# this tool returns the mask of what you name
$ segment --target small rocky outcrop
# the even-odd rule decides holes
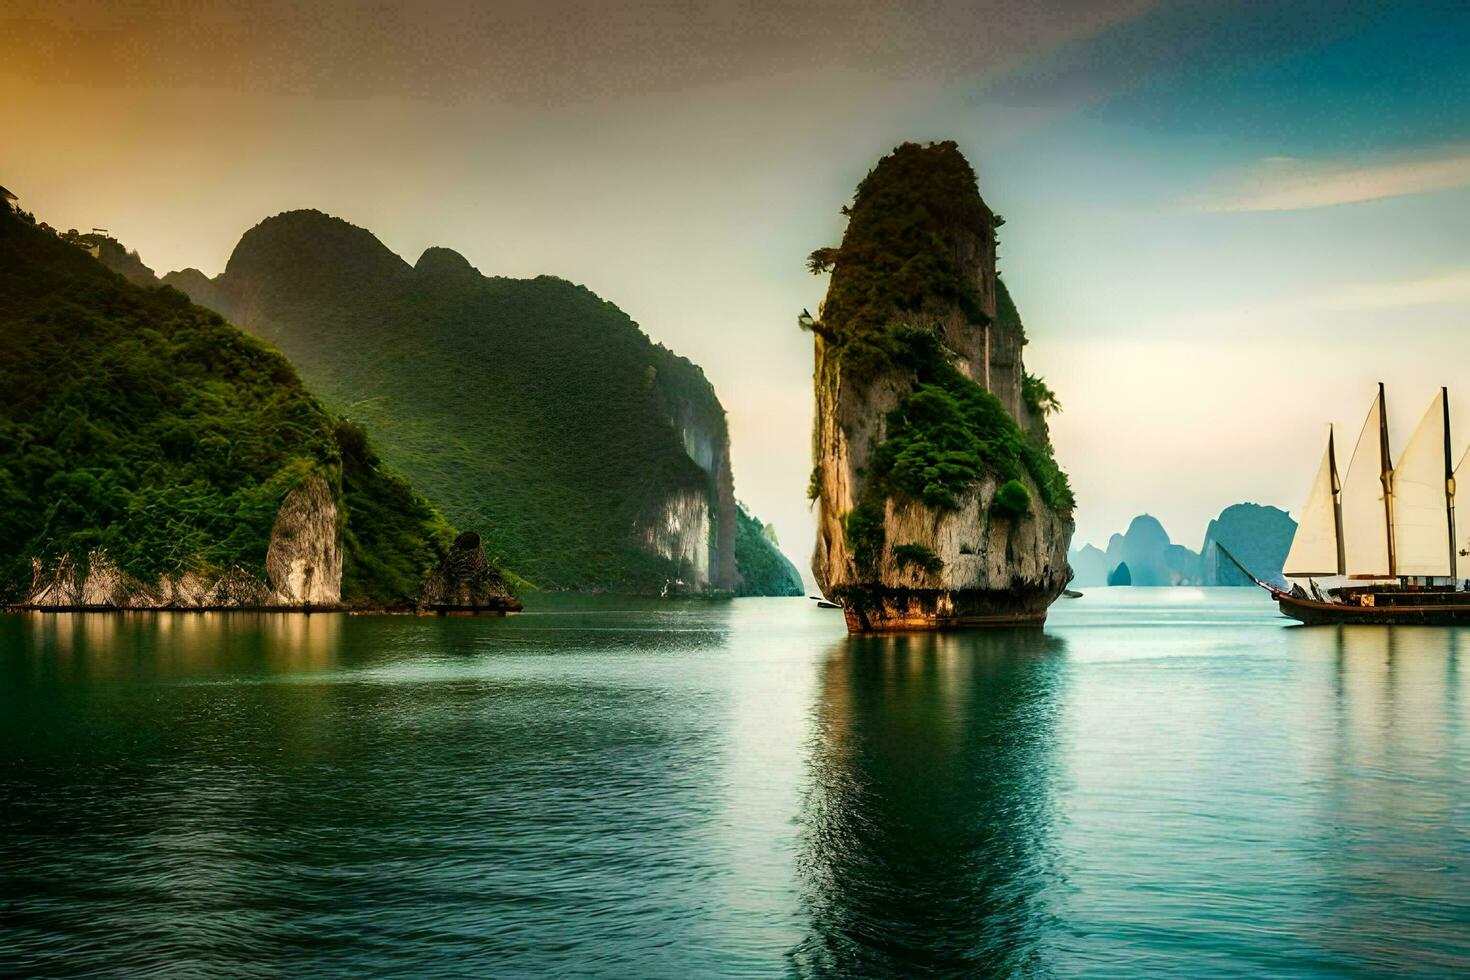
[[[427,611],[446,613],[459,612],[503,612],[518,611],[523,607],[496,568],[488,559],[478,533],[466,531],[460,534],[438,568],[430,574],[425,584],[422,605]]]
[[[271,590],[255,576],[236,566],[216,576],[206,576],[192,571],[162,576],[155,582],[148,583],[124,572],[103,550],[94,550],[81,559],[65,556],[48,565],[37,558],[32,560],[32,583],[19,607],[56,611],[71,610],[165,609],[186,610],[259,608],[273,605]]]
[[[803,316],[800,324],[814,334],[816,411],[811,492],[820,509],[813,572],[826,597],[844,608],[851,632],[1039,623],[1072,574],[1066,556],[1073,527],[1071,491],[1051,452],[1044,416],[1056,408],[1056,396],[1023,368],[1021,353],[1027,339],[1019,316],[996,272],[996,216],[980,198],[973,171],[953,142],[922,146],[906,143],[880,162],[858,187],[841,247],[814,251],[809,262],[813,272],[831,272],[829,291],[817,317]]]
[[[66,555],[49,567],[38,558],[31,560],[32,582],[25,598],[25,605],[44,608],[151,607],[159,602],[156,593],[138,580],[125,574],[98,549],[79,560]]]

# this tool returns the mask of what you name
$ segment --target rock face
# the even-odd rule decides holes
[[[308,605],[331,605],[340,602],[343,562],[337,507],[330,489],[320,476],[313,476],[291,491],[282,502],[274,523],[266,559],[266,573],[272,588],[272,604],[285,606]]]
[[[523,606],[513,594],[500,574],[487,558],[479,535],[473,532],[464,532],[459,535],[438,569],[431,573],[425,584],[423,605],[434,612],[519,611]]]
[[[650,552],[675,563],[682,581],[694,589],[706,589],[711,583],[711,551],[709,544],[711,521],[709,500],[707,495],[696,490],[677,490],[670,493],[651,519],[639,522],[638,532],[642,545]]]
[[[275,607],[271,588],[243,569],[236,566],[217,576],[208,577],[192,572],[163,576],[155,583],[145,583],[119,569],[106,553],[100,550],[89,553],[83,561],[64,556],[49,567],[36,558],[32,562],[32,586],[21,605],[26,608],[58,610],[168,609],[187,610]]]
[[[1024,328],[996,272],[996,217],[979,197],[973,172],[952,142],[925,146],[906,144],[881,161],[857,189],[842,247],[812,253],[813,272],[832,271],[830,286],[818,319],[802,323],[816,335],[814,466],[811,488],[820,508],[813,572],[824,595],[844,608],[850,631],[898,630],[1040,622],[1071,576],[1066,554],[1073,526],[1071,490],[1052,458],[1043,413],[1055,400],[1023,367]]]

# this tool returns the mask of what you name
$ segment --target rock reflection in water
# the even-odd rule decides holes
[[[853,637],[833,647],[824,666],[809,763],[811,787],[803,808],[803,838],[798,861],[810,931],[790,954],[801,975],[906,975],[987,971],[1008,975],[1042,968],[1040,942],[1050,918],[1048,894],[1059,882],[1052,837],[1055,820],[1055,738],[1064,642],[1037,629],[959,634]]]

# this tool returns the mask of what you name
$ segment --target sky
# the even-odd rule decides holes
[[[1102,544],[1140,512],[1156,515],[1176,541],[1198,548],[1208,521],[1231,502],[1254,501],[1297,511],[1318,463],[1328,422],[1355,438],[1378,381],[1385,381],[1398,446],[1441,385],[1449,386],[1461,450],[1470,436],[1470,332],[1470,6],[1463,3],[1101,0],[1097,2],[731,3],[674,2],[338,3],[8,0],[0,8],[0,181],[56,227],[106,227],[159,272],[190,266],[217,274],[244,230],[279,211],[312,206],[368,228],[409,262],[430,245],[453,247],[487,275],[555,275],[586,285],[627,311],[650,336],[703,366],[729,414],[737,495],[777,528],[783,548],[806,573],[816,523],[804,494],[810,463],[812,341],[794,323],[802,308],[817,309],[827,284],[803,265],[810,250],[840,241],[843,206],[866,171],[898,142],[955,139],[975,166],[986,203],[1004,216],[999,265],[1028,327],[1027,369],[1046,378],[1064,406],[1052,436],[1078,496],[1076,543]]]

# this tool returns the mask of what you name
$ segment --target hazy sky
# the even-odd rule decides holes
[[[107,227],[160,272],[189,265],[218,273],[244,229],[280,210],[314,206],[366,227],[411,262],[430,244],[456,248],[486,274],[565,276],[619,304],[653,337],[704,366],[730,415],[738,495],[778,528],[784,548],[805,572],[815,525],[803,493],[810,468],[811,344],[794,317],[819,303],[826,281],[805,273],[804,255],[841,237],[840,208],[871,164],[900,141],[954,138],[976,166],[985,200],[1005,217],[1000,264],[1032,337],[1026,364],[1055,387],[1065,409],[1052,431],[1079,498],[1077,542],[1102,542],[1140,511],[1158,515],[1175,540],[1198,548],[1207,520],[1229,503],[1248,499],[1296,510],[1315,469],[1327,421],[1338,421],[1350,446],[1377,380],[1387,381],[1399,445],[1440,384],[1449,384],[1463,446],[1470,436],[1470,120],[1470,4],[1446,3],[1261,2],[721,3],[110,3],[7,0],[0,8],[0,180],[41,217],[60,227]]]

